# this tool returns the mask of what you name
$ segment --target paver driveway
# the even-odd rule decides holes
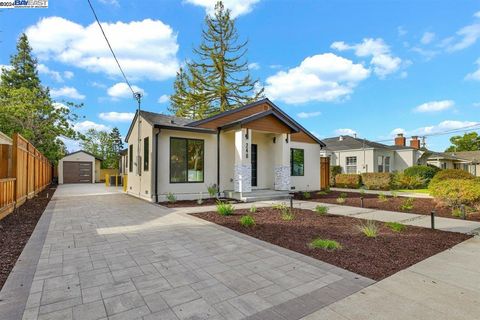
[[[357,291],[374,282],[373,281],[314,259],[263,242],[182,213],[150,204],[123,194],[75,194],[75,186],[61,187],[45,212],[52,216],[31,285],[28,298],[23,315],[24,319],[225,319],[298,319]]]

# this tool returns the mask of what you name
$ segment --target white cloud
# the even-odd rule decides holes
[[[401,128],[397,128],[393,130],[392,130],[390,134],[390,135],[395,136],[399,134],[404,134],[406,133],[405,129]]]
[[[398,133],[403,133],[408,136],[420,136],[438,133],[450,130],[460,129],[476,125],[480,125],[480,122],[468,121],[446,120],[434,125],[426,126],[418,128],[411,130],[406,130],[402,128],[398,128],[391,131],[390,136],[394,136]]]
[[[70,79],[74,76],[73,72],[69,71],[64,71],[63,73],[58,71],[53,70],[44,64],[39,64],[37,65],[37,69],[40,74],[44,74],[50,76],[54,81],[59,82],[64,82],[64,79]]]
[[[68,106],[62,103],[56,102],[54,102],[53,105],[54,108],[58,110],[59,109],[71,109]]]
[[[81,132],[85,132],[89,130],[90,129],[94,129],[98,131],[110,131],[111,129],[110,127],[103,124],[96,123],[88,120],[85,121],[77,123],[75,123],[74,126],[73,125],[74,130]]]
[[[468,80],[480,81],[480,57],[475,63],[477,66],[477,70],[476,70],[473,72],[466,75],[465,79]]]
[[[157,102],[161,104],[169,102],[170,98],[170,96],[165,94],[159,97]]]
[[[63,77],[66,79],[70,79],[74,77],[74,73],[71,71],[64,71],[63,73]]]
[[[471,24],[464,27],[457,31],[455,36],[449,37],[442,41],[441,46],[446,47],[447,52],[452,52],[462,50],[467,48],[471,46],[476,43],[476,42],[480,37],[480,22],[477,20]],[[473,16],[478,19],[480,16],[480,12],[476,12]]]
[[[321,115],[321,112],[319,111],[315,111],[317,112],[301,112],[297,114],[297,117],[302,118],[309,118],[319,116]]]
[[[53,98],[57,98],[62,97],[74,99],[81,100],[85,99],[85,95],[79,93],[76,88],[72,87],[64,86],[64,87],[56,89],[51,89],[50,93]]]
[[[266,96],[289,103],[295,104],[313,101],[332,101],[347,97],[353,92],[353,88],[360,82],[368,77],[370,72],[360,64],[355,64],[350,60],[338,56],[332,53],[325,53],[305,58],[299,66],[292,68],[287,71],[280,71],[266,79]]]
[[[178,50],[177,37],[171,27],[158,20],[146,19],[142,21],[107,23],[102,24],[126,74],[133,79],[163,80],[174,76],[179,67],[178,60],[176,56]],[[119,71],[97,24],[95,23],[85,26],[60,17],[49,17],[42,19],[36,24],[28,28],[26,32],[34,51],[41,61],[53,60],[85,69],[91,72],[100,72],[112,76],[120,76]]]
[[[416,112],[422,113],[429,112],[436,112],[451,109],[455,104],[453,100],[441,100],[439,101],[431,101],[421,104],[414,108],[415,113]]]
[[[255,62],[251,63],[248,66],[249,69],[254,70],[259,70],[260,68],[260,64]]]
[[[339,128],[334,131],[335,133],[335,135],[348,135],[353,136],[357,134],[358,133],[354,130],[349,128]]]
[[[438,51],[434,50],[430,50],[418,47],[412,47],[411,50],[412,51],[417,53],[424,57],[428,62],[430,60],[438,54]]]
[[[119,6],[119,4],[118,0],[98,0],[102,3],[108,5]]]
[[[99,113],[99,118],[106,121],[115,122],[131,122],[135,115],[135,113],[123,112],[108,112],[104,113]]]
[[[361,43],[350,45],[342,41],[339,41],[332,43],[331,48],[339,51],[353,50],[358,57],[372,57],[370,63],[373,68],[374,73],[382,79],[386,76],[399,70],[401,66],[402,59],[391,54],[390,47],[380,38],[375,39],[371,38],[365,38]]]
[[[130,89],[126,83],[122,82],[118,83],[107,89],[107,94],[111,97],[115,99],[126,98],[132,98],[133,100],[133,95]],[[145,91],[141,88],[137,86],[133,85],[132,86],[132,87],[135,92],[139,92],[143,95],[145,95]]]
[[[426,45],[431,43],[435,38],[435,33],[426,31],[428,32],[424,32],[424,34],[422,36],[421,40],[420,40],[422,44]]]
[[[397,30],[398,36],[402,37],[403,36],[407,34],[407,30],[402,26],[398,26],[400,27],[397,27]]]
[[[231,10],[231,17],[235,18],[241,15],[251,12],[255,4],[261,0],[223,0],[223,3],[226,8]],[[195,5],[200,6],[205,8],[207,14],[213,14],[215,5],[217,2],[217,0],[185,0],[189,3]]]

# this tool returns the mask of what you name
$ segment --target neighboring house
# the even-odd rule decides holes
[[[129,153],[124,157],[128,174],[127,192],[150,201],[165,201],[168,194],[173,193],[179,199],[197,199],[201,196],[207,197],[207,187],[217,185],[219,192],[235,198],[245,200],[245,196],[258,189],[267,189],[287,192],[291,190],[320,190],[320,151],[324,144],[269,100],[264,99],[253,103],[197,121],[144,111],[137,112],[126,137]]]
[[[447,152],[448,155],[461,159],[465,161],[469,161],[468,165],[468,171],[474,175],[476,176],[480,176],[480,151],[465,151],[461,152]],[[465,164],[455,163],[452,165],[456,168],[465,168]]]
[[[340,136],[321,140],[327,145],[321,153],[322,156],[329,156],[331,160],[329,164],[340,166],[343,173],[389,172],[402,171],[408,167],[417,164],[423,152],[420,149],[420,142],[417,137],[413,137],[410,142],[410,146],[406,146],[406,138],[399,134],[395,140],[395,145],[391,146],[351,136]]]
[[[128,153],[128,148],[126,148],[120,151],[119,168],[119,174],[123,175],[126,174],[127,174]]]
[[[91,183],[100,182],[100,169],[102,160],[91,153],[81,150],[69,154],[58,161],[58,174],[59,184],[76,183]]]

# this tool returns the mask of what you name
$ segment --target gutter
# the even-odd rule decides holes
[[[154,186],[155,198],[155,202],[158,203],[158,142],[160,130],[155,134],[155,179]]]

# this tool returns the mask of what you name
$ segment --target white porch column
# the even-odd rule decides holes
[[[291,181],[290,172],[290,134],[278,134],[275,136],[274,153],[274,189],[277,190],[287,191],[290,190],[290,179]]]
[[[250,129],[243,128],[236,131],[235,134],[235,153],[234,176],[234,192],[251,192],[251,144],[252,134]]]

